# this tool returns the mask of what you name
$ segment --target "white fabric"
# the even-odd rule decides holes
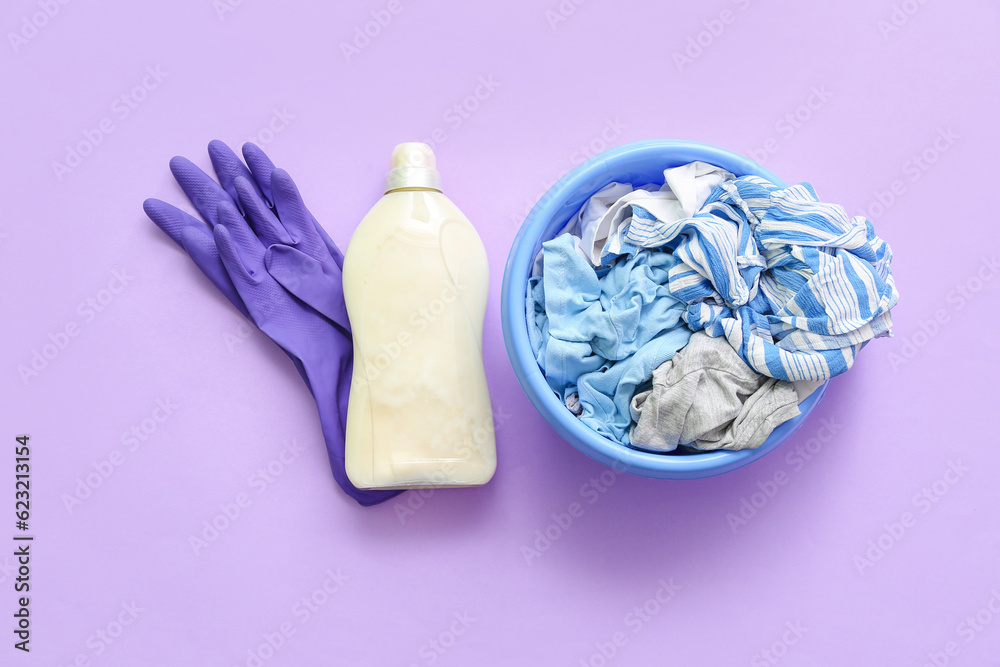
[[[734,177],[730,172],[701,161],[697,161],[664,170],[665,183],[661,186],[648,185],[637,188],[628,183],[613,182],[595,193],[577,213],[552,238],[568,232],[575,237],[578,252],[594,266],[601,266],[604,257],[623,254],[621,238],[631,214],[631,204],[636,203],[665,220],[680,220],[694,215],[704,204],[715,187],[724,180]],[[530,275],[541,275],[542,251],[538,250]]]
[[[586,218],[581,220],[581,236],[585,249],[589,250],[588,257],[594,266],[600,266],[607,255],[616,256],[629,250],[623,240],[624,229],[632,216],[632,205],[637,204],[661,221],[667,224],[693,216],[704,204],[715,187],[725,180],[735,178],[730,172],[705,162],[698,161],[664,170],[665,184],[658,190],[637,189],[622,197],[609,207],[599,219]]]

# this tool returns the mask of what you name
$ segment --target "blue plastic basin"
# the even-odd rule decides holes
[[[601,463],[642,476],[663,479],[693,479],[713,476],[737,469],[772,452],[802,425],[826,392],[827,382],[800,404],[801,414],[776,428],[763,445],[757,449],[686,454],[657,454],[629,448],[598,434],[576,418],[550,388],[534,358],[528,339],[525,306],[527,283],[534,258],[544,241],[550,240],[593,194],[612,181],[630,182],[636,185],[664,182],[663,169],[699,160],[724,168],[737,175],[759,175],[781,186],[786,185],[766,168],[744,157],[714,146],[678,140],[648,140],[623,145],[597,155],[569,172],[548,190],[530,212],[514,240],[505,270],[501,294],[501,319],[506,348],[518,380],[534,406],[559,435],[578,450]]]

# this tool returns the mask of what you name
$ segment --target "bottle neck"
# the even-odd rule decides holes
[[[429,192],[443,193],[441,189],[428,187],[398,187],[390,190],[386,190],[384,194],[389,194],[395,192],[422,191]]]
[[[429,190],[441,192],[440,176],[436,169],[422,166],[406,166],[392,169],[387,173],[385,193],[400,190]]]

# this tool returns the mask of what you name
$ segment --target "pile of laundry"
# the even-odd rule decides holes
[[[654,452],[758,448],[778,425],[800,414],[798,404],[824,381],[850,369],[859,350],[871,339],[891,334],[891,311],[899,297],[890,271],[892,252],[865,217],[848,217],[841,206],[820,202],[809,183],[782,188],[758,176],[740,176],[701,161],[664,170],[663,186],[612,183],[598,191],[536,256],[527,292],[527,318],[531,347],[548,383],[575,415],[597,432],[623,445]]]

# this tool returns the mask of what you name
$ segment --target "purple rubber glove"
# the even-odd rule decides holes
[[[143,207],[149,217],[190,255],[194,262],[228,299],[291,357],[316,400],[333,473],[340,486],[359,503],[370,507],[401,492],[359,490],[347,478],[344,461],[344,429],[352,368],[352,344],[341,284],[342,254],[305,206],[294,183],[285,171],[276,168],[259,147],[248,143],[242,149],[249,168],[223,143],[215,140],[208,146],[219,184],[191,162],[181,157],[172,158],[169,168],[206,223],[162,201],[148,198]]]

